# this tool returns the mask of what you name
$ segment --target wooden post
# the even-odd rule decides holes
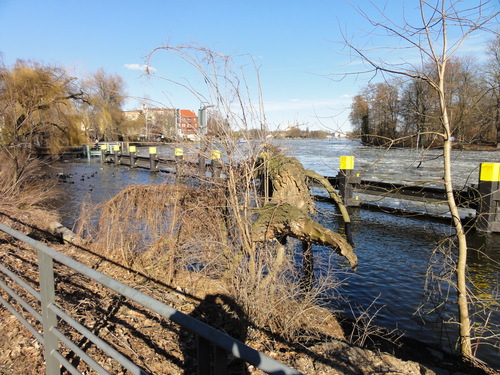
[[[480,167],[480,171],[478,189],[480,196],[480,200],[476,215],[476,226],[477,230],[485,232],[500,232],[500,163],[482,163]]]
[[[220,160],[221,154],[219,150],[213,150],[211,153],[212,178],[220,178],[221,175],[222,165]]]
[[[101,162],[104,163],[106,159],[107,144],[106,146],[106,144],[102,144],[101,146],[100,144],[101,158]]]
[[[183,148],[175,148],[174,153],[174,155],[176,162],[182,161],[183,159]]]
[[[158,159],[156,147],[149,147],[150,163],[150,171],[154,171],[154,172],[158,171]]]
[[[198,155],[199,173],[200,177],[206,177],[206,160],[203,154],[200,152]]]
[[[85,152],[87,160],[87,161],[89,164],[91,160],[91,156],[90,145],[86,144],[88,145],[83,146],[85,147]]]
[[[339,180],[339,192],[342,198],[343,204],[346,206],[356,206],[360,204],[357,196],[353,198],[353,193],[354,187],[360,180],[359,175],[354,175],[354,156],[340,156],[340,168],[338,176]]]
[[[137,155],[136,146],[129,146],[129,150],[130,166],[132,168],[136,168],[137,166]]]
[[[116,165],[122,164],[121,163],[121,155],[120,146],[118,145],[114,145],[113,147],[114,161]]]
[[[176,169],[176,176],[178,183],[182,177],[183,172],[182,170],[182,166],[184,157],[183,155],[184,153],[182,148],[175,148],[174,150],[174,154]]]

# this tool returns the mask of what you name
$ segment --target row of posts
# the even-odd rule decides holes
[[[500,232],[500,163],[482,163],[480,169],[479,182],[477,188],[479,195],[479,200],[476,211],[476,228],[481,231],[486,232]],[[340,156],[340,168],[337,176],[339,193],[342,198],[344,205],[350,207],[359,206],[361,203],[358,196],[354,194],[357,186],[362,182],[359,173],[354,173],[354,156]],[[134,168],[137,167],[138,159],[136,146],[129,146],[129,156],[121,154],[119,145],[113,145],[113,155],[115,164],[120,164],[123,157],[130,157],[130,167]],[[216,178],[220,178],[222,169],[221,154],[219,150],[212,150],[211,155],[212,177]],[[149,171],[158,171],[158,165],[159,161],[157,153],[156,147],[149,147]],[[182,148],[175,148],[174,155],[178,170],[184,158],[184,152]],[[199,169],[200,175],[206,175],[206,161],[204,156],[199,153]],[[103,162],[108,145],[101,145],[101,153]]]
[[[483,232],[500,232],[500,163],[482,163],[480,166],[479,180],[477,188],[479,199],[476,210],[476,229]],[[345,206],[357,206],[361,204],[359,197],[354,194],[356,187],[360,184],[361,180],[360,175],[354,173],[354,156],[340,156],[340,168],[338,176],[338,189]]]
[[[131,168],[137,168],[139,156],[138,158],[136,146],[129,146],[129,155],[123,155],[119,145],[113,145],[112,149],[113,153],[112,152],[113,162],[118,165],[122,163],[122,158],[129,158],[129,164]],[[220,178],[222,169],[221,154],[220,150],[213,150],[210,157],[211,161],[212,177],[215,178]],[[149,170],[153,172],[159,171],[159,160],[156,147],[149,147]],[[178,170],[181,166],[181,163],[184,159],[184,150],[181,148],[174,148],[174,157]],[[201,153],[198,155],[199,161],[198,163],[200,175],[206,175],[206,159]],[[101,161],[104,162],[106,157],[106,152],[108,149],[108,145],[104,144],[100,146],[101,152]]]

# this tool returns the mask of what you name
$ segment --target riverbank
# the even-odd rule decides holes
[[[223,282],[188,272],[177,276],[174,284],[166,285],[91,253],[84,248],[51,243],[57,250],[146,293],[194,317],[199,318],[241,340],[247,344],[306,374],[377,374],[382,373],[431,375],[436,374],[494,374],[494,371],[461,362],[456,358],[405,339],[394,343],[372,339],[371,348],[361,348],[347,343],[348,331],[344,332],[334,315],[329,311],[318,307],[303,316],[303,334],[300,340],[290,341],[280,335],[265,328],[256,326],[246,319],[230,296],[225,293],[227,287]],[[195,372],[194,353],[195,339],[167,321],[148,314],[133,304],[119,298],[60,266],[56,266],[61,304],[102,337],[116,346],[151,374],[191,374]],[[0,328],[4,334],[0,338],[0,373],[14,375],[38,374],[44,371],[43,348],[24,327],[3,307],[0,311]],[[36,282],[38,272],[30,267],[19,269],[20,259],[32,264],[36,263],[36,252],[1,235],[2,244],[0,251],[2,262]],[[240,364],[232,361],[232,369],[237,373],[258,374],[262,373],[251,366],[243,370]],[[90,345],[86,351],[98,359],[105,358]],[[126,374],[118,366],[111,367],[111,373]],[[344,321],[344,328],[353,326]],[[71,309],[71,302],[77,302]],[[78,334],[73,339],[78,342]]]
[[[447,234],[447,226],[431,225],[424,221],[398,217],[359,210],[353,210],[353,230],[357,253],[361,260],[357,273],[348,275],[349,280],[343,284],[342,296],[350,296],[350,302],[365,309],[361,304],[370,305],[376,295],[381,305],[388,307],[379,311],[375,324],[383,325],[391,329],[391,325],[397,325],[409,332],[408,336],[418,337],[413,332],[421,331],[419,317],[415,318],[413,314],[419,306],[422,289],[420,282],[425,271],[425,266],[435,242]],[[65,206],[59,212],[65,212],[68,225],[73,225],[83,202],[99,203],[113,197],[128,184],[150,185],[164,183],[168,176],[102,164],[77,161],[57,166],[53,174],[66,173],[71,177],[60,182],[60,187],[65,189],[61,203]],[[327,165],[323,160],[329,156],[319,152],[327,149],[333,155],[333,160],[338,161],[337,153],[341,155],[353,151],[363,163],[372,165],[371,160],[379,156],[374,154],[372,148],[367,155],[364,148],[352,148],[352,145],[334,141],[311,143],[307,141],[291,142],[295,151],[301,152],[300,157],[308,163],[310,169],[318,170],[318,167]],[[483,283],[493,277],[491,284],[495,282],[495,264],[491,262],[484,263],[480,254],[476,257],[475,252],[471,252],[470,267],[471,274]],[[319,265],[323,262],[334,268],[332,272],[341,275],[346,273],[340,260],[319,248],[314,251]],[[318,215],[320,222],[335,226],[338,221],[333,205],[318,204]],[[384,156],[389,159],[388,165],[401,165],[406,167],[404,172],[408,173],[411,168],[405,166],[406,160],[399,150],[392,157],[390,152]],[[308,336],[309,342],[298,344],[298,348],[293,347],[296,352],[302,346],[306,347],[328,343],[333,339],[327,338],[321,342],[313,340]],[[428,339],[432,345],[435,341],[430,323],[423,332],[424,340]],[[428,160],[417,171],[427,166],[426,175],[432,171],[430,163],[435,160]],[[483,157],[474,153],[471,157],[473,167]],[[426,346],[416,341],[411,350],[417,351]],[[336,305],[333,309],[348,311],[352,308],[352,304],[340,309]],[[478,248],[483,247],[483,252],[490,251],[484,248],[483,241],[473,246]],[[487,254],[489,260],[497,258],[494,251]],[[471,175],[466,167],[460,173]],[[383,164],[383,172],[392,172]],[[224,296],[224,300],[228,301],[227,287]],[[383,346],[373,347],[376,353]],[[395,349],[388,348],[386,352],[393,353]],[[281,332],[278,328],[270,332]],[[272,343],[267,345],[273,349]],[[247,301],[252,302],[250,297]]]

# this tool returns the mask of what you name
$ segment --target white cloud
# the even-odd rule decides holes
[[[146,65],[134,64],[126,64],[124,65],[127,69],[132,70],[148,71],[153,72],[157,70],[154,67]]]

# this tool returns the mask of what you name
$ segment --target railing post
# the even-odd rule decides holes
[[[500,163],[482,163],[480,167],[480,171],[478,189],[480,195],[480,199],[476,216],[477,217],[476,224],[477,230],[485,232],[500,232]]]
[[[205,339],[198,335],[197,340],[197,375],[210,375],[211,371],[210,360],[210,354],[211,346],[209,341]]]
[[[137,157],[136,146],[129,146],[129,150],[130,166],[132,168],[136,168],[137,166]]]
[[[44,346],[46,369],[46,375],[56,375],[60,374],[59,363],[53,353],[58,350],[58,339],[52,332],[52,328],[55,328],[57,324],[57,318],[55,313],[50,309],[50,305],[55,303],[54,275],[53,270],[53,261],[50,256],[39,250],[38,252],[39,272],[40,293],[41,297],[42,321],[44,341]]]
[[[211,153],[211,157],[212,177],[215,178],[220,178],[221,174],[222,166],[222,164],[220,160],[221,156],[221,154],[219,150],[213,150]]]
[[[158,159],[156,147],[149,147],[150,163],[150,171],[154,171],[154,172],[158,171]]]
[[[339,192],[342,198],[344,206],[356,206],[360,204],[357,196],[353,198],[353,194],[354,186],[359,183],[360,179],[358,175],[354,175],[354,156],[340,156],[340,168],[338,176]]]

